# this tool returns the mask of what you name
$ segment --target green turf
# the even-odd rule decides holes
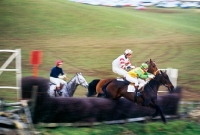
[[[169,135],[186,135],[184,134],[191,135],[198,135],[200,131],[198,127],[200,126],[197,122],[184,120],[180,121],[181,120],[176,120],[174,121],[168,122],[168,124],[164,125],[164,124],[160,122],[148,123],[144,124],[138,123],[116,124],[112,125],[102,125],[90,127],[78,127],[80,128],[74,127],[62,127],[62,126],[55,128],[51,128],[38,127],[38,131],[42,132],[45,135],[55,135],[53,134],[64,135],[68,134],[75,135],[80,135],[78,134],[87,135],[147,135],[145,134],[152,135],[158,135],[162,134]]]

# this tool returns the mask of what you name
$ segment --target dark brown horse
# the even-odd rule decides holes
[[[102,90],[103,86],[112,81],[116,79],[117,78],[107,78],[105,79],[95,79],[89,83],[87,97],[91,97],[97,94],[98,97],[100,97],[104,95],[104,92]],[[145,62],[147,63],[149,67],[148,66],[148,71],[146,71],[155,75],[157,74],[158,70],[157,66],[156,65],[155,61],[154,61],[150,59],[151,60]]]
[[[169,91],[171,91],[175,88],[174,87],[169,78],[166,72],[159,71],[155,76],[155,78],[151,80],[145,85],[144,89],[141,93],[141,96],[137,97],[135,96],[135,92],[127,92],[128,85],[127,84],[125,81],[119,81],[115,79],[104,86],[103,90],[106,95],[106,98],[113,99],[118,99],[122,97],[123,97],[131,101],[141,105],[150,107],[157,110],[153,116],[160,114],[161,117],[164,123],[166,123],[166,120],[161,108],[156,103],[157,97],[157,93],[160,86],[161,85],[163,85],[168,88]]]

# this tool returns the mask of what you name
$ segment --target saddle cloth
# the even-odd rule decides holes
[[[135,88],[133,84],[129,84],[127,90],[127,92],[135,92]]]

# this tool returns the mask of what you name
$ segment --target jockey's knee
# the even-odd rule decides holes
[[[135,83],[135,86],[139,86],[139,84],[137,83]]]
[[[60,90],[60,86],[58,87],[57,85],[56,90]]]
[[[141,89],[145,84],[141,83],[141,85],[140,83],[138,89]]]

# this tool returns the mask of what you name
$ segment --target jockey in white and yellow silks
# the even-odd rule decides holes
[[[148,68],[148,65],[146,63],[142,63],[142,65],[141,66],[130,71],[128,73],[126,76],[126,80],[127,80],[132,83],[134,83],[137,88],[138,86],[138,90],[143,87],[146,83],[145,79],[149,78],[151,79],[155,77],[155,76],[147,72]],[[131,89],[134,89],[133,91],[135,91],[135,89],[134,87]],[[132,85],[128,86],[131,87],[131,86]]]
[[[113,72],[118,74],[119,75],[120,75],[124,77],[126,76],[127,72],[126,70],[132,69],[136,67],[134,66],[132,66],[130,60],[132,53],[133,52],[129,49],[125,50],[125,51],[123,55],[121,55],[114,60],[113,59],[112,66],[112,70]]]

